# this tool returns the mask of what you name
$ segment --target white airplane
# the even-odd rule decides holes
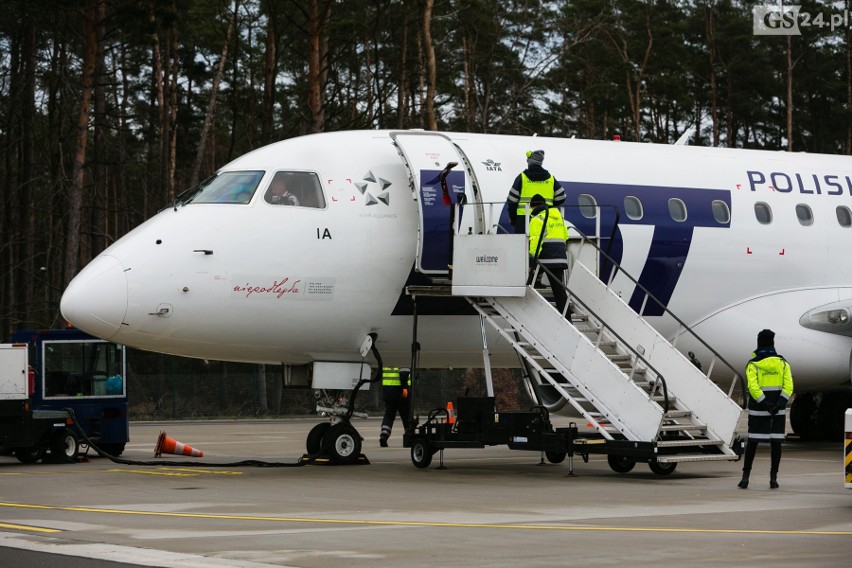
[[[62,296],[61,311],[69,322],[95,336],[141,349],[196,358],[291,365],[362,361],[367,334],[374,333],[385,364],[408,366],[411,361],[413,305],[405,287],[447,279],[450,246],[448,213],[437,178],[451,161],[460,164],[446,176],[454,204],[463,193],[468,204],[458,210],[460,233],[494,232],[510,226],[503,202],[516,175],[526,167],[526,150],[544,149],[545,164],[566,190],[565,216],[579,231],[598,238],[601,247],[722,356],[742,370],[754,349],[757,331],[767,327],[776,331],[776,347],[792,364],[797,394],[791,411],[794,430],[807,437],[826,429],[842,430],[844,409],[851,405],[852,308],[852,159],[842,156],[535,137],[422,132],[354,131],[303,136],[256,149],[221,168],[215,176],[114,243],[79,273]],[[462,297],[423,297],[417,303],[419,366],[426,368],[483,366],[481,321]],[[653,304],[644,306],[634,281],[618,276],[611,287],[664,336],[674,340],[679,324]],[[518,367],[518,358],[507,341],[489,330],[488,343],[493,367]],[[676,348],[706,361],[712,356],[703,345],[682,337]],[[296,200],[272,186],[280,178]]]

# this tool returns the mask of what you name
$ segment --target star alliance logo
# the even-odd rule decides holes
[[[376,205],[381,202],[389,206],[389,192],[386,190],[391,186],[391,182],[376,176],[370,170],[363,177],[363,181],[354,184],[361,194],[365,196],[365,202],[366,206]]]

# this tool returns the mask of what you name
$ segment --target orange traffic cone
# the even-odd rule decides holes
[[[160,457],[163,453],[183,455],[198,457],[203,457],[203,452],[195,449],[190,446],[177,441],[167,436],[165,432],[161,432],[158,439],[155,449],[155,457]]]
[[[448,401],[446,408],[448,415],[448,424],[454,424],[456,421],[456,415],[454,410],[453,401]]]

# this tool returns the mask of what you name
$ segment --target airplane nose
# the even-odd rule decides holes
[[[61,299],[60,309],[64,318],[78,328],[97,337],[109,339],[118,332],[126,314],[128,301],[128,286],[124,267],[116,257],[102,255],[96,258],[73,279],[65,290]]]

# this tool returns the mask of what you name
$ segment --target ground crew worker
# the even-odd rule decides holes
[[[526,218],[525,218],[527,206],[533,196],[539,194],[544,197],[548,205],[559,207],[565,202],[565,193],[563,188],[551,173],[542,167],[544,156],[544,150],[535,150],[526,152],[528,166],[514,181],[507,199],[507,207],[509,216],[516,233],[524,233]]]
[[[790,366],[783,357],[776,353],[774,345],[774,332],[765,328],[757,335],[757,348],[747,366],[746,371],[749,395],[748,410],[748,440],[746,448],[742,479],[737,486],[745,490],[748,486],[749,478],[758,443],[769,441],[771,450],[770,489],[779,488],[777,477],[781,456],[781,444],[785,436],[786,406],[793,391],[793,381]]]
[[[410,411],[409,393],[410,383],[410,372],[409,368],[383,367],[382,372],[382,383],[383,397],[385,404],[385,411],[381,426],[380,441],[380,447],[387,447],[396,414],[399,413],[405,428],[409,427]]]
[[[563,219],[557,208],[548,206],[544,197],[535,193],[530,202],[531,211],[529,227],[529,251],[530,255],[554,274],[547,277],[558,282],[551,282],[551,287],[559,313],[564,313],[568,300],[567,292],[562,284],[564,280],[564,274],[568,267],[568,263],[566,243],[569,235]],[[571,312],[570,307],[565,315],[570,320]],[[537,277],[541,278],[542,270]]]

